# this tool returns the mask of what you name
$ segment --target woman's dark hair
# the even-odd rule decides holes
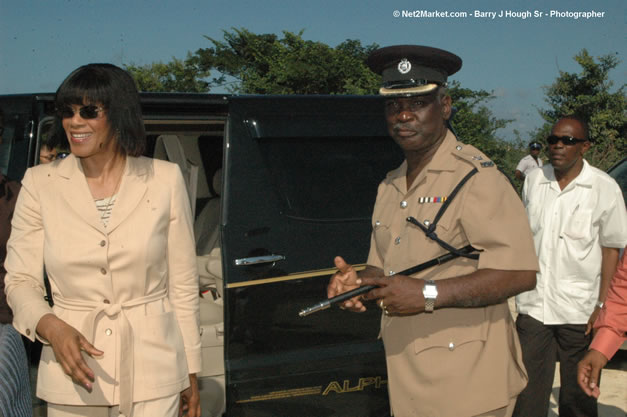
[[[146,145],[145,131],[137,89],[133,79],[127,72],[112,64],[87,64],[73,71],[62,83],[56,92],[55,103],[57,110],[73,105],[81,106],[88,104],[100,105],[105,109],[110,128],[116,139],[119,152],[126,155],[139,156],[143,153]],[[61,123],[61,117],[57,114],[56,129],[62,128]]]

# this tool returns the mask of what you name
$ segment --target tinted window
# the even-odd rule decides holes
[[[285,215],[296,218],[314,220],[331,220],[370,219],[377,190],[375,185],[385,178],[386,173],[400,164],[402,160],[400,152],[390,153],[390,138],[384,137],[321,138],[299,137],[297,138],[265,138],[261,140],[260,149],[280,199]]]

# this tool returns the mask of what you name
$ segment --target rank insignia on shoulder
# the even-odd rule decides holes
[[[443,197],[419,197],[418,201],[420,204],[429,203],[442,203],[446,201],[447,197],[445,196]]]
[[[483,160],[483,157],[480,155],[476,155],[478,156],[473,156],[472,159],[475,160]]]
[[[490,167],[491,167],[495,166],[494,162],[490,161],[485,161],[487,162],[481,162],[481,166],[485,168]]]

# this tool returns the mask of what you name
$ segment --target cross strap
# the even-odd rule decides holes
[[[473,253],[468,253],[467,247],[458,249],[452,246],[438,237],[435,231],[437,224],[447,209],[454,198],[469,179],[479,171],[474,167],[455,187],[437,213],[433,221],[427,227],[413,217],[409,217],[405,220],[417,226],[425,233],[425,235],[429,238],[438,243],[441,247],[458,256],[474,259],[479,259],[479,254]]]

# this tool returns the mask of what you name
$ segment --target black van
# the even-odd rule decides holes
[[[241,96],[165,93],[141,93],[141,98],[149,145],[147,155],[174,161],[182,167],[195,213],[195,229],[201,285],[201,313],[204,372],[200,375],[203,415],[212,416],[389,416],[385,361],[382,344],[378,338],[380,311],[373,307],[363,314],[355,314],[332,308],[301,318],[298,311],[325,298],[326,286],[333,270],[333,257],[340,255],[353,264],[365,263],[370,240],[370,218],[379,181],[402,161],[402,155],[387,133],[381,99],[373,96]],[[5,115],[4,143],[0,148],[0,169],[12,179],[21,179],[26,169],[38,163],[39,148],[53,119],[53,94],[0,95],[0,105]]]

